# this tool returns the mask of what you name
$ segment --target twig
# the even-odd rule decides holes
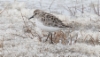
[[[95,8],[95,5],[93,3],[93,9],[96,14],[97,14],[97,12]]]
[[[42,8],[41,0],[40,1],[39,3],[41,8]]]
[[[85,40],[89,35],[90,37],[91,42],[92,40],[93,45],[95,45],[93,37],[89,34],[85,37],[84,42]]]
[[[98,11],[98,15],[100,15],[99,12],[99,0],[98,1],[98,5],[97,9]]]
[[[78,38],[78,34],[77,34],[75,42],[76,43]]]
[[[85,41],[88,36],[91,36],[89,35],[90,34],[86,35],[84,40],[82,41]]]
[[[75,7],[74,16],[75,16],[77,12],[77,6],[76,8],[77,2],[77,0],[76,1],[76,3],[74,9]]]
[[[4,10],[1,11],[0,14],[4,12],[7,8],[7,5],[4,9]]]
[[[76,6],[72,7],[68,7],[67,5],[67,8],[63,6],[65,10],[69,11],[70,15],[75,16],[77,9],[77,7]],[[74,11],[70,9],[74,8]]]
[[[3,48],[3,45],[4,37],[3,40],[0,40],[0,48],[4,49]]]
[[[84,9],[83,0],[81,0],[82,4],[82,12],[80,13],[84,13]]]
[[[53,0],[48,9],[50,10],[51,7],[55,0]]]
[[[100,3],[99,5],[99,0],[98,1],[98,6],[96,8],[94,4],[93,3],[93,7],[94,13],[98,15],[99,16],[100,16],[100,12],[99,14],[100,10],[99,7]]]
[[[25,21],[21,12],[20,11],[21,15],[21,16],[24,22],[25,26],[28,30],[30,30],[31,35],[34,36],[32,32],[28,27]]]
[[[70,43],[72,46],[72,38],[70,33],[71,43]]]
[[[90,34],[91,39],[90,39],[93,44],[94,45],[95,45],[94,40],[94,39]]]
[[[72,14],[73,15],[72,11],[71,11],[70,7],[67,6],[67,8],[63,6],[65,10],[69,11],[71,15]]]

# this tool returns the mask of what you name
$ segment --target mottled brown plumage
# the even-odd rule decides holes
[[[42,21],[45,26],[49,26],[54,27],[62,28],[71,27],[69,26],[68,26],[61,22],[63,21],[59,20],[59,18],[58,18],[52,14],[45,12],[41,10],[35,10],[34,13],[34,18],[35,16],[38,20],[39,18],[41,22]]]

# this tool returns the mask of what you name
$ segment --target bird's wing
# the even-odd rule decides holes
[[[55,16],[51,14],[46,14],[44,18],[42,18],[42,20],[44,23],[44,25],[49,26],[57,27],[62,28],[71,27],[69,26],[68,26],[61,22],[63,21],[60,20]]]

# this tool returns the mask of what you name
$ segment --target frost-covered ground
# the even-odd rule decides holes
[[[0,0],[0,57],[100,57],[100,24],[100,19],[98,11],[98,0],[61,0]],[[28,20],[29,17],[32,16],[32,12],[36,9],[41,9],[45,11],[53,13],[55,15],[61,19],[64,23],[69,25],[73,27],[74,28],[65,30],[64,35],[60,32],[57,32],[55,35],[54,39],[57,39],[53,41],[55,42],[54,44],[50,44],[49,41],[45,42],[44,43],[45,38],[46,40],[47,32],[41,30],[35,26],[34,21],[35,20]],[[94,7],[95,5],[95,9],[94,11]],[[57,41],[58,39],[59,41],[59,42]],[[81,8],[83,7],[84,9]],[[60,37],[63,36],[65,37]],[[65,38],[67,39],[64,39]]]

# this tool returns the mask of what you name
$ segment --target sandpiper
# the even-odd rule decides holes
[[[64,24],[61,20],[52,14],[50,13],[48,13],[44,11],[37,9],[33,12],[33,16],[28,19],[30,19],[35,18],[35,22],[36,26],[45,31],[49,32],[49,33],[46,40],[46,42],[51,34],[51,38],[49,39],[51,39],[51,43],[53,43],[52,38],[52,32],[53,32],[67,28],[71,28],[71,26],[68,26]]]

